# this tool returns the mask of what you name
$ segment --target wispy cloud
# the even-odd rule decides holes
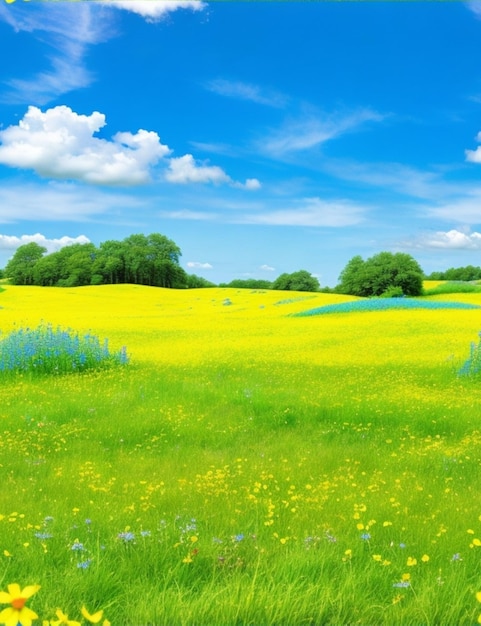
[[[275,271],[275,268],[266,264],[264,264],[260,266],[259,269],[263,271],[271,272]]]
[[[466,160],[467,162],[481,163],[481,146],[479,146],[474,150],[465,150]],[[476,137],[476,142],[481,142],[481,132],[479,132]]]
[[[344,200],[325,200],[316,197],[303,199],[291,208],[275,210],[269,210],[243,215],[234,221],[241,223],[261,224],[279,226],[297,226],[330,227],[335,228],[356,225],[364,221],[368,210],[366,207]]]
[[[186,264],[188,268],[199,269],[213,269],[213,267],[210,263],[206,262],[193,262],[191,261]]]
[[[139,199],[116,193],[107,193],[69,183],[51,183],[47,186],[38,184],[12,184],[0,186],[0,223],[17,223],[22,221],[49,222],[55,221],[68,222],[85,222],[108,216],[111,221],[121,211],[131,212],[136,215],[143,204]]]
[[[457,197],[453,198],[446,202],[426,207],[425,212],[427,217],[436,218],[452,223],[455,221],[462,224],[474,225],[481,224],[481,188],[474,187],[462,193],[461,189]]]
[[[272,131],[257,144],[257,149],[268,156],[279,158],[317,147],[348,132],[353,132],[368,122],[380,122],[386,117],[369,109],[362,109],[346,114],[309,114],[286,122],[279,128]]]
[[[276,108],[284,108],[288,102],[288,97],[278,91],[245,82],[228,80],[219,78],[207,82],[205,86],[210,91],[226,97],[237,99],[250,101],[259,104]]]
[[[24,6],[20,3],[6,8],[3,2],[0,6],[0,20],[6,22],[17,32],[30,33],[49,48],[50,52],[47,56],[49,63],[49,67],[35,75],[27,78],[13,78],[6,81],[1,98],[2,102],[44,104],[56,97],[72,90],[88,86],[94,79],[93,74],[86,68],[85,57],[89,46],[103,41],[112,36],[112,21],[108,15],[90,2],[72,2],[66,3],[43,2]]]

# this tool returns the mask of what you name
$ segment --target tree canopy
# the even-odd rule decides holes
[[[301,270],[291,273],[282,273],[272,284],[272,289],[277,290],[302,291],[307,291],[312,292],[319,291],[320,287],[319,281],[306,270]]]
[[[346,294],[365,297],[382,295],[394,288],[400,288],[405,296],[418,296],[422,294],[423,272],[416,260],[408,254],[400,253],[381,252],[364,261],[361,256],[357,255],[350,260],[340,275],[340,283],[337,288],[338,292]]]
[[[173,288],[184,288],[188,286],[188,274],[179,266],[180,249],[174,242],[163,235],[155,233],[147,236],[142,234],[132,235],[121,241],[110,240],[100,244],[98,248],[92,243],[70,245],[50,254],[44,254],[48,251],[34,242],[19,247],[6,266],[5,274],[13,284],[49,286],[81,286],[95,284],[120,283],[130,283]]]

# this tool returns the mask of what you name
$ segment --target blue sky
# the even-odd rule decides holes
[[[412,253],[426,272],[481,262],[481,2],[216,2],[155,0],[4,3],[0,2],[0,268],[21,244],[36,241],[51,251],[73,242],[121,239],[135,233],[161,232],[182,248],[181,266],[216,283],[250,277],[274,280],[280,273],[307,269],[325,285],[334,286],[343,267],[356,253],[366,258],[383,250]]]

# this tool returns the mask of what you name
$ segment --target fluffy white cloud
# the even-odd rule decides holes
[[[212,183],[217,184],[231,182],[230,178],[219,166],[198,165],[191,154],[184,155],[184,156],[170,159],[169,168],[165,175],[167,181],[178,184],[193,183]]]
[[[244,184],[233,180],[224,171],[221,167],[197,163],[192,154],[187,154],[183,156],[170,159],[168,168],[165,174],[165,178],[168,182],[176,184],[203,183],[211,183],[216,185],[223,184],[229,184],[234,187],[249,190],[256,190],[261,187],[261,183],[255,178],[247,179]]]
[[[126,186],[144,183],[150,179],[150,168],[170,152],[169,148],[161,143],[156,132],[140,130],[135,134],[128,132],[117,133],[111,141],[92,136],[106,125],[105,115],[96,111],[89,115],[79,115],[66,106],[58,106],[43,112],[37,107],[30,106],[27,112],[18,125],[9,127],[0,132],[0,163],[13,167],[31,169],[43,177],[59,179],[72,179],[99,185],[119,185]]]
[[[260,271],[261,270],[270,272],[275,271],[275,268],[270,266],[266,264],[264,264],[259,267]]]
[[[206,88],[211,91],[220,95],[233,98],[255,102],[255,103],[278,108],[284,107],[288,99],[281,93],[263,88],[257,85],[235,81],[231,81],[223,79],[216,79],[206,83]]]
[[[358,224],[364,220],[365,208],[343,200],[324,201],[319,198],[305,198],[300,206],[292,208],[261,212],[244,216],[237,221],[244,223],[261,224],[285,226],[343,227]]]
[[[143,17],[148,21],[157,21],[163,18],[168,13],[181,9],[189,9],[195,11],[201,10],[207,5],[199,0],[100,0],[98,3],[133,12]]]
[[[198,262],[187,262],[186,266],[190,268],[201,269],[213,269],[213,267],[210,263],[204,262],[206,263]]]
[[[34,242],[41,246],[45,247],[49,253],[56,251],[66,246],[78,243],[83,244],[89,243],[90,241],[86,236],[82,235],[74,238],[67,236],[59,238],[50,239],[39,233],[33,235],[11,236],[0,234],[0,251],[14,251],[19,247],[26,244]]]
[[[442,231],[438,231],[426,234],[414,241],[414,247],[421,248],[454,249],[481,249],[481,233],[476,232],[466,233],[454,229],[446,232]]]

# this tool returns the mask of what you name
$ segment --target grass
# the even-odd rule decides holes
[[[80,620],[80,606],[102,610],[113,624],[474,624],[481,609],[475,594],[480,590],[481,506],[477,504],[481,471],[481,433],[478,416],[481,394],[478,377],[457,376],[481,327],[478,309],[417,309],[296,317],[290,314],[358,299],[328,294],[303,295],[223,289],[208,289],[180,292],[145,287],[111,286],[65,289],[11,286],[0,295],[0,328],[6,334],[18,325],[34,327],[42,321],[109,339],[114,352],[125,345],[131,358],[129,366],[62,377],[31,377],[21,373],[2,382],[0,457],[3,486],[0,510],[0,569],[3,583],[39,584],[42,588],[28,603],[43,619],[54,619],[57,608]],[[461,294],[462,302],[481,305],[479,294]]]
[[[436,284],[436,281],[429,281],[434,284],[434,286],[425,288],[423,295],[427,296],[462,293],[481,293],[481,286],[470,282],[460,281],[443,281]]]

